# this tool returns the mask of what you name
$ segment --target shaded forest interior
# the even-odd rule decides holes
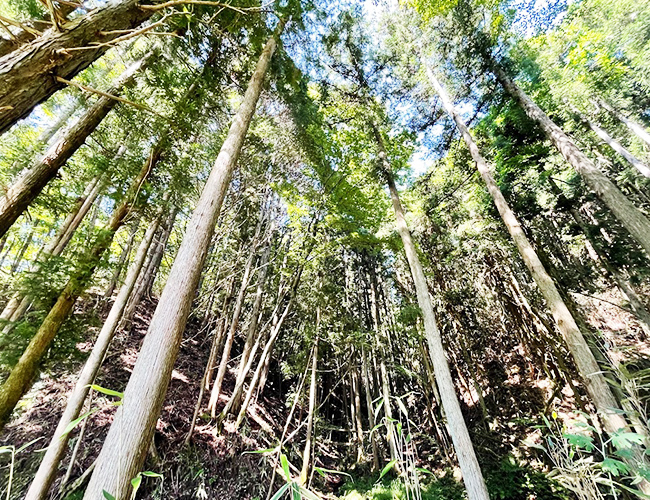
[[[650,0],[335,0],[0,0],[0,497],[26,500],[244,499],[585,500],[650,498],[650,57]]]

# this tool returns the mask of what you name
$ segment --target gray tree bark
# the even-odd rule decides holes
[[[548,116],[498,65],[492,64],[492,71],[505,89],[522,107],[530,118],[538,123],[547,136],[569,163],[582,177],[590,188],[603,202],[650,257],[650,221],[598,168],[575,144],[569,136],[551,120]]]
[[[85,141],[118,102],[102,95],[78,121],[67,129],[56,142],[49,147],[46,152],[27,169],[22,174],[6,191],[0,202],[0,236],[4,235],[11,226],[54,176],[65,163]],[[119,92],[122,87],[130,82],[146,62],[147,57],[129,67],[114,84],[109,93],[114,94]]]
[[[401,237],[416,289],[418,304],[422,312],[426,339],[429,347],[429,352],[434,369],[443,407],[447,416],[450,432],[458,458],[469,500],[489,500],[489,496],[461,409],[435,316],[425,275],[407,224],[382,137],[377,127],[373,123],[373,131],[377,144],[383,172],[389,188],[396,219],[398,231]]]
[[[277,45],[277,39],[285,24],[281,22],[273,36],[266,43],[243,99],[190,221],[154,315],[124,395],[123,403],[118,409],[97,461],[97,465],[84,495],[85,500],[99,500],[105,491],[120,499],[129,496],[132,478],[141,470],[164,399],[203,265],[225,194],[227,189],[260,95],[264,78]]]
[[[65,23],[61,32],[51,27],[34,41],[23,45],[0,59],[0,81],[4,82],[0,89],[0,135],[20,119],[25,117],[38,105],[64,86],[56,77],[61,77],[69,80],[105,53],[110,47],[109,43],[122,35],[119,30],[133,29],[149,18],[155,11],[141,8],[139,0],[111,0],[106,5],[76,19]]]

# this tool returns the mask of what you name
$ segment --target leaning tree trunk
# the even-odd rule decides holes
[[[467,491],[469,500],[489,500],[488,492],[462,413],[435,316],[424,272],[408,227],[388,159],[382,136],[376,125],[372,124],[375,138],[377,142],[381,164],[390,192],[396,219],[398,231],[401,237],[416,289],[418,304],[422,312],[426,337],[443,407],[447,416],[450,431]]]
[[[54,178],[60,169],[85,141],[107,115],[115,107],[117,100],[102,95],[96,102],[78,121],[67,129],[55,143],[51,145],[43,155],[30,167],[5,191],[4,196],[0,201],[0,236],[2,236],[40,193],[50,180]],[[117,93],[134,78],[136,73],[141,70],[148,60],[149,56],[130,66],[122,75],[108,92],[112,94]]]
[[[506,74],[504,70],[495,63],[491,65],[493,72],[501,84],[512,97],[521,105],[529,117],[538,123],[547,136],[574,169],[582,176],[586,183],[612,212],[615,216],[650,257],[650,221],[598,168],[575,144],[569,136],[549,118],[547,114]]]
[[[620,121],[624,124],[640,139],[650,146],[650,134],[643,125],[631,119],[602,99],[598,99],[593,102],[598,106],[601,106],[615,116]]]
[[[125,281],[119,291],[111,309],[71,393],[68,398],[67,404],[44,456],[24,500],[44,500],[47,496],[50,487],[56,477],[58,466],[66,451],[70,433],[65,433],[66,429],[79,416],[90,388],[93,383],[112,340],[127,302],[142,268],[153,239],[162,217],[164,208],[164,203],[155,218],[147,229],[138,247],[134,260],[129,268]]]
[[[84,495],[85,500],[98,500],[105,491],[117,498],[128,498],[132,479],[141,470],[163,402],[207,252],[227,189],[260,95],[264,78],[277,45],[277,39],[285,23],[281,21],[276,31],[266,44],[255,69],[241,105],[235,117],[193,214],[166,283],[124,394],[123,404],[119,407],[97,461],[97,465]]]
[[[65,86],[58,78],[70,79],[87,67],[107,51],[111,47],[108,42],[115,41],[121,35],[120,31],[133,29],[153,15],[154,10],[141,8],[139,0],[112,0],[104,7],[96,9],[76,19],[65,23],[61,32],[52,27],[35,40],[0,58],[0,130],[0,135],[20,119],[26,117],[34,107]],[[96,47],[90,48],[95,43]]]
[[[318,336],[316,336],[313,352],[311,372],[308,414],[307,420],[306,439],[302,459],[302,466],[299,481],[301,485],[306,485],[309,472],[310,461],[312,449],[311,444],[314,424],[314,420],[316,409],[317,385],[318,340]],[[320,312],[317,311],[317,323],[316,328],[319,328]]]
[[[107,226],[97,239],[90,250],[82,259],[77,269],[71,276],[68,282],[36,333],[7,379],[0,388],[0,428],[4,426],[9,419],[16,404],[31,386],[42,357],[71,311],[77,299],[86,288],[103,254],[109,247],[115,233],[121,226],[132,208],[133,200],[152,168],[154,158],[150,157],[134,182],[125,195],[125,200],[114,212]]]
[[[444,107],[456,124],[464,140],[508,231],[516,245],[521,256],[543,295],[558,328],[573,358],[590,396],[603,421],[606,430],[611,436],[627,427],[627,422],[620,412],[618,403],[587,342],[554,282],[546,270],[496,183],[486,161],[482,156],[468,128],[455,108],[450,98],[429,67],[427,67],[428,77],[440,97]],[[645,487],[644,483],[639,486]]]
[[[572,105],[571,107],[572,112],[578,117],[580,121],[587,125],[596,135],[599,138],[613,150],[622,157],[641,174],[646,177],[650,177],[650,167],[636,157],[619,142],[612,137],[611,137],[609,133],[603,129]]]
[[[30,272],[35,273],[39,271],[42,265],[51,257],[60,255],[64,249],[91,206],[98,192],[99,184],[99,179],[94,179],[86,188],[81,198],[79,199],[75,208],[69,215],[58,230],[57,234],[43,251],[39,255]],[[0,320],[4,320],[8,322],[2,329],[2,335],[6,335],[29,308],[32,303],[33,297],[19,290],[14,295],[5,307],[0,315]]]
[[[10,53],[37,37],[37,31],[44,30],[51,26],[51,16],[48,11],[42,18],[28,21],[22,24],[29,29],[21,29],[11,33],[13,35],[7,38],[0,36],[0,58]],[[57,22],[60,24],[72,12],[79,6],[66,3],[57,5]]]

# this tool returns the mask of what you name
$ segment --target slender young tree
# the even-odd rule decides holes
[[[158,159],[150,155],[149,159],[145,162],[142,169],[125,195],[125,199],[114,211],[108,224],[94,242],[89,251],[85,254],[52,308],[47,315],[5,382],[0,388],[0,426],[4,426],[10,417],[13,410],[20,399],[31,386],[42,357],[72,310],[77,299],[87,287],[92,277],[94,270],[104,253],[109,247],[115,233],[122,225],[132,208],[139,191]]]
[[[313,351],[312,360],[308,412],[306,434],[306,439],[303,452],[301,473],[299,479],[300,484],[306,485],[309,473],[312,450],[312,437],[314,425],[314,419],[316,410],[317,388],[318,345],[318,335],[315,340]],[[317,330],[320,325],[320,310],[317,310]]]
[[[234,119],[195,209],[164,288],[124,395],[123,403],[118,410],[97,460],[97,464],[83,498],[90,500],[101,498],[105,491],[117,498],[127,497],[131,488],[131,479],[141,470],[163,402],[207,252],[227,189],[260,95],[264,78],[284,26],[282,19],[263,49],[239,109]]]
[[[483,158],[470,132],[449,96],[430,67],[424,63],[429,80],[438,95],[447,113],[452,117],[466,144],[481,176],[508,231],[516,245],[521,256],[545,299],[557,326],[571,353],[589,394],[603,420],[606,430],[612,434],[628,426],[625,419],[620,413],[618,404],[586,340],[552,279],[546,270],[524,232],[521,226],[495,181],[487,161]]]
[[[595,134],[603,142],[623,158],[642,175],[646,177],[650,177],[650,167],[636,157],[618,141],[612,137],[609,133],[602,128],[591,119],[579,111],[575,106],[571,106],[571,110],[578,118],[582,122],[588,126]]]
[[[644,126],[636,121],[628,117],[619,110],[605,101],[604,99],[596,99],[592,102],[598,107],[602,107],[617,118],[621,122],[627,126],[635,135],[649,146],[650,146],[650,134]]]
[[[450,432],[458,458],[469,500],[489,500],[488,492],[460,406],[434,312],[425,275],[406,221],[381,132],[373,122],[372,131],[377,145],[381,171],[388,185],[395,215],[398,231],[401,237],[417,293],[417,301],[423,315],[425,334],[442,404],[447,417]]]

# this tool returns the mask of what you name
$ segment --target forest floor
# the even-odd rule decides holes
[[[279,439],[288,411],[283,400],[270,397],[270,389],[250,408],[248,422],[236,433],[227,421],[221,434],[206,414],[199,416],[190,446],[183,446],[200,389],[200,384],[209,351],[208,331],[199,331],[197,321],[190,319],[155,434],[155,454],[150,450],[145,470],[165,472],[163,481],[147,477],[138,498],[193,499],[197,498],[250,499],[265,497],[272,472],[272,458],[253,451],[273,448]],[[22,498],[42,456],[38,451],[45,447],[56,426],[81,364],[77,362],[72,371],[66,362],[59,364],[47,363],[47,369],[21,403],[19,416],[6,427],[1,437],[0,444],[19,447],[34,440],[39,440],[16,456],[11,498]],[[149,300],[139,306],[131,326],[118,331],[96,382],[100,387],[123,392],[134,365],[156,302]],[[82,428],[83,436],[68,484],[73,484],[93,463],[98,454],[116,408],[114,398],[95,393],[91,406],[95,412],[75,430],[53,492],[60,491],[62,479]],[[222,407],[234,385],[234,375],[228,371],[220,403]],[[76,344],[79,351],[87,352],[97,331],[90,331],[88,340]],[[62,497],[73,500],[81,497],[77,491]],[[87,314],[85,310],[78,309],[75,314]],[[52,493],[52,498],[62,498]]]
[[[150,451],[146,466],[147,470],[164,472],[164,479],[147,478],[139,498],[188,499],[267,499],[275,455],[258,452],[276,447],[289,411],[280,387],[281,377],[277,366],[270,374],[267,389],[250,409],[246,423],[237,432],[227,421],[221,433],[206,414],[200,415],[190,446],[183,446],[200,388],[200,382],[207,360],[210,340],[207,329],[200,330],[197,320],[190,318],[155,435],[155,453]],[[39,440],[15,457],[11,498],[21,499],[42,457],[40,452],[53,432],[81,364],[79,360],[58,362],[52,357],[40,379],[20,404],[20,414],[2,433],[0,444],[19,447],[34,440]],[[629,314],[611,303],[621,303],[613,291],[597,295],[600,300],[574,295],[591,326],[602,333],[602,339],[618,362],[634,361],[640,370],[649,365],[650,347],[641,337],[638,326]],[[118,391],[124,390],[157,302],[149,300],[141,304],[131,326],[118,331],[96,383],[102,387]],[[93,465],[115,411],[114,398],[95,393],[91,406],[95,412],[75,430],[53,492],[58,492],[74,448],[83,432],[77,456],[71,469],[68,487]],[[379,484],[362,468],[356,471],[361,479],[340,489],[344,476],[328,474],[325,480],[316,475],[317,487],[330,498],[363,499],[400,498],[404,496],[403,486],[387,477]],[[448,471],[440,481],[424,487],[423,498],[459,498],[461,490],[456,479]],[[331,443],[319,443],[316,450],[319,467],[343,470],[341,454],[347,452]],[[85,332],[86,339],[76,343],[77,350],[88,352],[97,330]],[[234,385],[234,375],[228,371],[220,404],[224,405]],[[74,313],[85,316],[93,309],[101,311],[100,318],[106,314],[105,310],[87,302]],[[294,440],[287,445],[297,456],[304,438],[299,429]],[[65,496],[53,494],[51,498],[81,499],[80,490],[69,492]],[[557,402],[556,408],[568,408],[566,393]],[[424,459],[430,451],[424,445],[419,455]],[[241,347],[236,344],[232,354],[235,360]],[[277,476],[274,489],[279,488],[281,479]],[[514,447],[521,443],[509,443]],[[5,466],[9,459],[5,454]]]

